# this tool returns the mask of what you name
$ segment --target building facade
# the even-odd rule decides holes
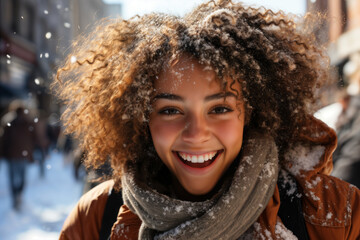
[[[47,1],[49,0],[0,0],[0,64],[0,87],[3,94],[0,98],[0,108],[4,111],[11,100],[15,98],[19,98],[25,100],[32,107],[36,107],[50,112],[53,108],[49,91],[49,87],[54,69],[62,57],[58,50],[58,46],[68,44],[72,37],[71,26],[71,13],[69,0]]]
[[[307,7],[308,11],[319,11],[327,14],[327,25],[324,29],[323,34],[325,35],[328,42],[328,51],[332,64],[338,67],[339,73],[340,84],[346,86],[353,84],[359,85],[360,71],[360,0],[307,0]],[[359,91],[358,86],[349,91],[355,91],[354,94]]]
[[[58,111],[59,107],[50,92],[49,87],[53,79],[56,69],[70,50],[71,41],[79,35],[90,31],[95,22],[108,15],[108,8],[121,10],[120,4],[108,6],[101,0],[0,0],[0,117],[6,110],[7,106],[13,99],[18,98],[22,99],[28,103],[31,107],[38,108],[49,114]]]

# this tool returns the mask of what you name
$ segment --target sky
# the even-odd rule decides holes
[[[121,3],[123,8],[122,12],[123,14],[122,18],[127,19],[137,14],[141,15],[145,13],[154,12],[162,12],[171,13],[177,15],[182,15],[190,10],[195,6],[200,3],[204,2],[204,0],[102,0],[106,3]],[[276,11],[281,10],[288,13],[299,14],[304,14],[306,6],[306,0],[246,0],[241,1],[247,5],[256,6],[264,6],[271,9]]]

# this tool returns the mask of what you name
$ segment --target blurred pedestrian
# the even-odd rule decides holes
[[[75,157],[75,152],[78,148],[78,141],[74,141],[73,137],[70,135],[65,134],[64,131],[61,131],[58,137],[57,144],[57,149],[63,153],[64,158],[64,162],[65,164],[74,163]]]
[[[48,155],[48,151],[50,143],[50,140],[47,133],[48,123],[47,117],[46,117],[44,112],[39,110],[36,118],[34,118],[35,128],[37,139],[34,151],[34,159],[39,165],[39,174],[42,179],[45,175],[45,161]]]
[[[4,133],[3,131],[2,152],[3,156],[7,160],[9,168],[9,180],[13,205],[14,209],[19,210],[21,205],[22,195],[26,182],[26,168],[28,163],[33,161],[33,152],[37,138],[36,138],[34,122],[29,118],[29,110],[25,108],[23,102],[19,100],[16,100],[9,105],[9,111],[2,119]]]
[[[333,155],[334,169],[332,175],[340,178],[360,188],[360,174],[359,176],[360,168],[360,54],[356,53],[351,57],[349,62],[344,66],[345,77],[345,81],[348,82],[347,90],[347,94],[342,98],[341,102],[343,110],[338,119],[336,126],[338,141],[338,146]]]
[[[52,113],[48,118],[47,131],[47,135],[50,142],[49,145],[49,151],[58,150],[57,147],[61,130],[60,121],[57,115],[58,114]]]

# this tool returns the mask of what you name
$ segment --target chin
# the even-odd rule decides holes
[[[215,186],[210,186],[200,187],[202,186],[197,187],[192,186],[192,187],[188,188],[190,187],[184,187],[185,190],[190,194],[196,196],[201,196],[206,195],[211,192],[214,187]]]

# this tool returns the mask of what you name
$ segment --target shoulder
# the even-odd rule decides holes
[[[337,178],[323,174],[316,174],[308,178],[304,179],[300,183],[303,194],[303,209],[305,220],[307,223],[307,227],[316,231],[317,232],[321,232],[324,227],[335,236],[342,236],[342,239],[357,239],[360,235],[360,193],[359,189],[352,185]]]
[[[121,240],[122,239],[138,239],[138,235],[141,224],[142,223],[139,217],[134,213],[125,205],[123,205],[120,209],[117,219],[117,220],[113,227],[111,235],[111,239]]]
[[[103,214],[109,194],[114,184],[115,183],[111,180],[100,184],[82,196],[75,207],[69,215],[66,220],[63,226],[61,233],[60,239],[98,239]]]
[[[16,116],[15,112],[11,111],[9,112],[7,112],[1,119],[1,126],[5,127],[6,126],[8,125],[6,124],[13,122],[16,117]]]
[[[83,195],[80,199],[78,203],[79,208],[82,212],[86,212],[90,211],[91,208],[96,207],[100,207],[100,206],[104,207],[106,203],[106,201],[113,187],[114,183],[111,179],[102,183],[93,188]]]

